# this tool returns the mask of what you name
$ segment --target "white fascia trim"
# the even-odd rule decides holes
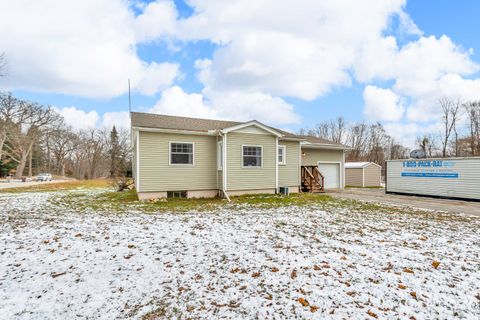
[[[295,138],[289,138],[284,136],[280,138],[280,142],[285,141],[289,141],[302,142],[306,141],[305,139]]]
[[[337,146],[326,144],[315,144],[305,143],[301,142],[301,148],[310,149],[315,149],[334,150],[350,150],[353,148],[341,146]]]
[[[204,135],[213,136],[217,135],[215,131],[207,131],[209,132],[201,131],[182,130],[174,129],[165,129],[157,128],[137,127],[133,127],[134,130],[142,131],[146,132],[150,132],[171,133],[179,134],[192,135]]]
[[[278,137],[283,137],[283,134],[271,128],[266,126],[259,122],[255,120],[237,125],[223,129],[221,131],[222,133],[226,133],[238,130],[247,127],[251,126],[255,126],[260,128]]]

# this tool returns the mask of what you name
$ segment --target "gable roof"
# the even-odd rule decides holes
[[[328,140],[312,136],[297,135],[280,129],[265,125],[255,120],[244,122],[207,119],[165,115],[149,113],[131,112],[131,127],[158,129],[177,130],[193,132],[200,132],[204,133],[214,131],[227,130],[227,132],[232,129],[239,128],[251,125],[256,125],[282,138],[279,139],[300,141],[304,142],[310,146],[315,147],[329,146],[333,148],[342,149],[348,149],[348,147]]]

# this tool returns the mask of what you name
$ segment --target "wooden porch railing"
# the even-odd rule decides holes
[[[309,192],[324,192],[324,177],[319,170],[317,166],[301,166],[301,173],[302,191]]]

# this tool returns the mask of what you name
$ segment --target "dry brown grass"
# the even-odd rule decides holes
[[[111,180],[105,179],[95,179],[93,180],[76,180],[57,182],[40,184],[32,186],[22,187],[9,188],[0,190],[0,192],[9,193],[34,192],[41,192],[66,190],[79,189],[83,189],[106,188],[111,187]]]

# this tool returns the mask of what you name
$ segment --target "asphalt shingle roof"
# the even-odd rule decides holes
[[[206,132],[214,130],[219,130],[241,124],[246,122],[241,122],[218,120],[195,118],[175,116],[164,115],[148,113],[131,112],[131,123],[132,127],[154,128],[161,129],[167,129],[193,131]],[[327,144],[335,146],[344,146],[328,140],[312,136],[297,135],[283,130],[272,127],[270,128],[279,132],[285,136],[285,138],[304,140],[313,144]]]

